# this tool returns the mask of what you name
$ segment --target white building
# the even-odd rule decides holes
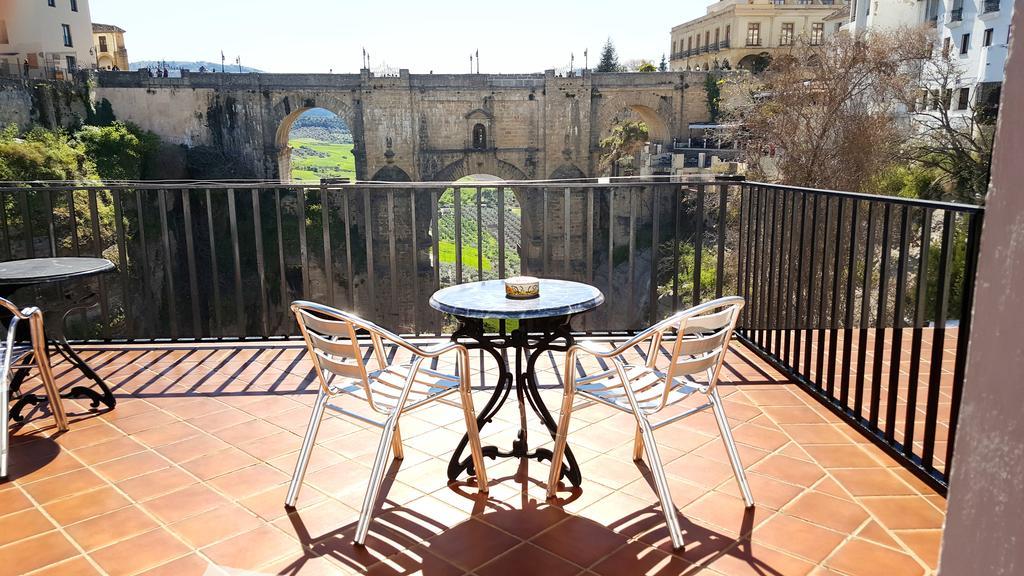
[[[0,73],[11,75],[27,75],[34,78],[65,78],[71,72],[80,68],[91,68],[95,63],[92,48],[92,29],[88,0],[0,0]]]
[[[842,28],[851,32],[925,25],[935,29],[935,45],[958,59],[963,71],[962,82],[947,99],[952,111],[967,110],[973,101],[981,106],[998,106],[1007,53],[1014,0],[851,0],[850,22]]]
[[[952,109],[965,110],[971,100],[982,106],[998,105],[1009,42],[1011,17],[1015,0],[943,0],[944,8],[938,30],[939,40],[938,45],[959,59],[963,72],[963,83],[952,97]]]
[[[850,22],[842,29],[852,33],[856,33],[872,29],[896,28],[901,27],[912,27],[926,24],[935,26],[942,9],[942,0],[851,0],[850,7]]]

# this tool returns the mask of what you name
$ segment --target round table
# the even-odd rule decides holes
[[[456,285],[435,292],[430,299],[430,307],[455,316],[460,325],[451,337],[452,341],[469,340],[463,343],[467,348],[484,350],[494,357],[499,367],[499,378],[492,395],[477,417],[478,427],[482,430],[494,417],[515,387],[520,411],[520,429],[511,449],[506,451],[494,446],[485,446],[482,451],[486,458],[511,457],[551,461],[551,450],[541,448],[530,451],[528,444],[525,405],[527,401],[554,439],[558,426],[545,405],[539,392],[535,370],[536,361],[546,351],[567,351],[574,343],[570,324],[573,316],[597,307],[604,302],[604,295],[595,287],[571,281],[540,279],[540,296],[530,299],[510,299],[506,297],[503,279]],[[454,481],[464,470],[473,473],[471,456],[462,456],[468,444],[468,436],[463,436],[448,465],[448,478]],[[561,476],[578,487],[582,478],[572,450],[567,447]],[[484,319],[519,320],[518,327],[509,334],[485,334]],[[515,372],[511,372],[500,350],[515,349]]]
[[[18,289],[28,286],[54,283],[85,278],[115,270],[114,264],[107,259],[83,257],[51,257],[0,262],[0,296],[8,298]],[[74,367],[95,383],[101,392],[82,386],[73,387],[66,397],[91,399],[91,407],[96,408],[101,403],[110,408],[115,407],[116,401],[108,385],[74,350],[67,341],[64,334],[65,319],[73,311],[92,306],[95,295],[91,292],[81,297],[64,296],[71,301],[61,306],[44,309],[45,329],[48,344]],[[41,399],[29,393],[21,397],[11,408],[11,416],[17,421],[21,421],[20,412],[26,404],[37,404]],[[11,391],[17,392],[28,370],[17,370],[12,380]],[[26,358],[26,362],[31,362],[31,358]]]

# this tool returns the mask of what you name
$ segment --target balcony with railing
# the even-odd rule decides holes
[[[0,260],[50,256],[102,256],[116,263],[117,272],[88,281],[98,304],[68,317],[67,332],[120,399],[116,410],[95,413],[84,400],[67,400],[72,431],[56,435],[42,409],[14,429],[12,480],[0,486],[0,569],[22,574],[59,568],[72,573],[200,573],[220,567],[269,573],[334,572],[491,574],[515,568],[553,572],[615,574],[683,572],[788,574],[812,572],[918,574],[934,569],[963,382],[982,209],[970,206],[726,180],[693,182],[626,180],[613,183],[574,182],[281,184],[226,183],[77,186],[34,185],[1,189]],[[343,308],[420,341],[446,340],[455,324],[426,305],[431,293],[445,286],[521,274],[578,281],[601,289],[607,303],[573,320],[577,336],[614,343],[684,307],[734,293],[747,300],[722,375],[723,395],[757,505],[745,510],[712,419],[685,419],[659,432],[659,445],[688,546],[674,551],[654,499],[647,465],[631,463],[635,424],[602,407],[582,409],[571,440],[585,478],[568,496],[544,500],[547,463],[487,459],[490,493],[443,479],[448,454],[464,430],[460,411],[444,404],[402,418],[405,458],[391,465],[366,546],[353,544],[354,523],[376,441],[367,428],[330,415],[324,422],[305,491],[294,511],[281,506],[317,386],[288,303],[303,298]],[[539,385],[548,407],[560,404],[564,356],[557,350],[538,359]],[[497,385],[492,357],[474,351],[470,372],[481,407]],[[522,415],[501,412],[490,425],[490,439],[512,440]],[[70,387],[78,378],[57,358],[57,382]],[[548,429],[530,423],[531,437],[548,439]],[[504,335],[514,327],[496,320],[488,329]],[[603,367],[581,362],[574,370],[584,375]],[[643,364],[644,350],[630,351]]]

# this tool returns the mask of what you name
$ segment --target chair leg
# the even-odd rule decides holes
[[[286,498],[285,505],[289,507],[295,506],[308,464],[318,431],[329,397],[323,388],[321,387],[313,408],[293,475]]]
[[[683,548],[684,542],[676,510],[673,502],[662,462],[656,446],[652,428],[650,424],[642,414],[635,414],[642,437],[650,469],[654,478],[656,490],[663,509],[663,513],[672,543],[674,548],[679,549]]]
[[[745,472],[738,453],[724,409],[721,399],[716,388],[710,394],[710,399],[722,439],[725,445],[736,480],[745,504],[749,508],[754,506],[754,500],[745,476]]]
[[[52,372],[47,344],[45,338],[42,314],[33,314],[29,319],[33,353],[38,370],[49,400],[49,405],[59,431],[67,431],[69,427],[59,390]]]
[[[566,446],[575,390],[571,388],[564,393],[554,444],[551,467],[549,475],[546,498],[555,498],[561,475],[562,463]]]
[[[471,390],[462,389],[460,393],[467,429],[467,433],[474,467],[476,473],[478,489],[481,492],[489,492],[488,479],[485,467],[479,431]]]
[[[361,545],[365,543],[373,513],[374,506],[376,502],[383,479],[384,467],[393,438],[398,426],[398,419],[399,413],[397,409],[385,422],[372,469],[357,525],[354,539],[357,544]]]
[[[638,462],[642,460],[644,449],[644,444],[643,439],[642,432],[639,426],[636,429],[635,434],[633,456],[633,460]]]
[[[404,454],[400,430],[398,426],[396,425],[392,442],[392,449],[394,456],[395,460],[404,460]]]
[[[8,421],[9,415],[9,391],[7,381],[0,384],[0,480],[6,479],[8,475],[9,430],[9,425]]]

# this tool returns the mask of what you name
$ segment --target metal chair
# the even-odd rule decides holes
[[[389,449],[394,451],[395,459],[403,459],[399,423],[399,416],[455,392],[459,392],[467,426],[471,452],[479,490],[487,493],[488,487],[471,388],[469,354],[465,347],[456,343],[445,343],[429,349],[423,349],[376,325],[351,314],[327,306],[305,301],[295,301],[292,306],[321,385],[309,422],[286,498],[286,506],[294,508],[322,417],[326,407],[383,429],[355,533],[355,543],[364,544],[373,510],[383,479],[383,472]],[[385,416],[382,421],[330,404],[331,398],[346,394],[365,400],[373,412]],[[453,376],[422,367],[423,360],[436,358],[453,351],[459,356],[459,376]],[[369,371],[357,340],[357,333],[360,329],[369,333],[378,370]],[[408,363],[385,365],[384,339],[413,355]]]
[[[28,355],[32,354],[45,389],[50,400],[51,409],[59,430],[65,432],[68,428],[66,417],[49,363],[45,338],[43,330],[43,312],[35,307],[19,309],[10,301],[0,297],[0,308],[11,315],[4,341],[0,350],[0,418],[3,424],[0,434],[0,480],[8,477],[9,431],[8,427],[10,390],[10,378],[12,367],[16,369],[29,369],[30,364],[14,365]],[[31,343],[28,345],[15,343],[18,323],[23,320],[29,321]]]
[[[754,504],[716,385],[724,358],[744,300],[739,297],[725,297],[679,312],[649,328],[613,350],[602,351],[587,343],[578,344],[567,350],[564,377],[565,388],[547,491],[547,498],[555,497],[575,394],[634,415],[637,422],[633,456],[638,462],[646,452],[673,546],[682,549],[684,542],[665,474],[655,443],[654,430],[711,407],[713,411],[745,504],[749,508]],[[590,376],[575,379],[576,358],[581,354],[589,354],[597,359],[610,360],[615,368]],[[706,403],[652,424],[649,418],[666,407],[681,401],[696,393],[704,394]],[[645,342],[649,342],[645,366],[629,365],[623,357],[624,353]],[[672,338],[670,362],[665,370],[659,369],[656,364],[662,344],[667,343]]]

